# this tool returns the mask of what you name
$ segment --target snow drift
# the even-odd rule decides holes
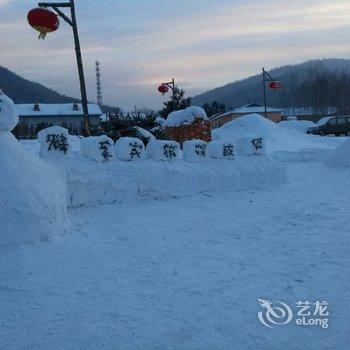
[[[317,125],[311,121],[303,120],[289,120],[287,121],[283,121],[278,124],[278,125],[287,129],[299,131],[305,133],[306,133],[309,128],[311,127],[315,127]]]
[[[66,223],[67,196],[66,189],[66,184],[63,177],[56,174],[53,168],[46,162],[28,152],[15,138],[10,132],[0,132],[0,247],[11,246],[24,243],[33,243],[49,239],[50,236],[63,233]]]
[[[339,146],[331,153],[329,154],[328,159],[328,164],[335,166],[337,166],[350,167],[350,138],[345,141]]]
[[[219,128],[212,130],[212,136],[214,140],[221,139],[229,139],[234,141],[239,138],[251,135],[258,135],[264,138],[266,142],[266,147],[267,153],[271,153],[279,151],[298,151],[306,149],[334,149],[339,141],[332,138],[328,138],[327,142],[319,136],[311,135],[307,135],[298,131],[287,129],[265,118],[258,114],[251,114],[235,119]]]

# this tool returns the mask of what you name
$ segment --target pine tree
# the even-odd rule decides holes
[[[179,110],[184,109],[190,106],[191,102],[191,97],[187,97],[187,98],[184,97],[185,93],[185,91],[176,87],[175,86],[175,90],[171,97],[172,98],[168,101],[164,102],[164,108],[159,112],[160,116],[166,119],[171,112]]]

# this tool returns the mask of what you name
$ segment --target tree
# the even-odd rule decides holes
[[[226,111],[226,107],[225,104],[221,104],[215,101],[210,105],[209,103],[205,103],[203,106],[203,108],[205,111],[208,117],[210,117],[214,115],[219,113],[223,113]]]
[[[172,95],[170,100],[165,102],[164,103],[164,108],[159,112],[160,116],[166,119],[171,112],[178,110],[184,109],[190,106],[191,102],[191,97],[187,97],[187,98],[184,97],[185,93],[185,91],[176,87],[175,88],[174,92]]]

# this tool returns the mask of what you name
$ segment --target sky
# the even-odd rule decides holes
[[[185,89],[187,95],[193,96],[199,93],[260,72],[263,66],[268,69],[287,64],[293,64],[316,58],[350,58],[350,0],[344,0],[243,0],[75,0],[80,34],[88,94],[90,101],[96,101],[95,60],[101,61],[103,98],[105,103],[129,110],[135,106],[159,109],[166,97],[158,93],[157,88],[160,83],[174,78],[178,86]],[[62,20],[57,32],[49,34],[44,41],[37,40],[37,33],[27,24],[26,17],[28,11],[38,4],[33,0],[0,0],[0,64],[22,76],[70,96],[79,97],[79,89],[72,33],[69,26]]]

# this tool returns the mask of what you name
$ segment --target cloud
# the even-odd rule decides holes
[[[270,67],[299,62],[310,58],[327,57],[349,57],[350,47],[348,40],[350,32],[350,1],[336,0],[331,2],[324,0],[268,0],[263,2],[256,0],[235,1],[165,0],[105,0],[101,2],[87,0],[77,3],[78,19],[87,81],[90,98],[94,98],[95,90],[94,61],[100,58],[102,65],[102,82],[106,101],[127,107],[144,103],[150,106],[160,105],[162,101],[156,90],[157,84],[174,76],[180,85],[185,87],[189,94],[224,84],[239,78],[259,72],[262,66]],[[0,15],[0,30],[9,34],[0,38],[1,50],[0,54],[1,64],[31,79],[38,81],[67,94],[79,96],[71,29],[62,21],[60,30],[52,34],[44,41],[36,41],[37,33],[25,23],[26,11],[33,5],[32,1],[20,2],[13,0]]]

